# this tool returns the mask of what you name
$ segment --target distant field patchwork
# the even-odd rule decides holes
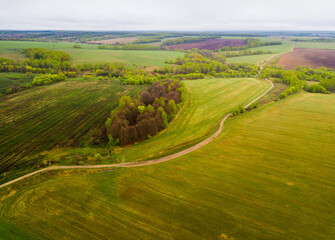
[[[246,45],[247,41],[244,39],[207,39],[204,41],[194,42],[182,44],[168,46],[169,49],[183,49],[188,50],[194,48],[211,50],[215,50],[224,47],[242,46]]]
[[[97,45],[85,44],[80,44],[81,48],[73,48],[74,43],[63,43],[41,42],[13,41],[0,41],[0,57],[8,58],[18,60],[23,60],[24,56],[18,52],[19,49],[36,47],[34,48],[43,48],[51,50],[57,50],[66,52],[70,54],[72,64],[95,63],[103,63],[108,62],[112,63],[119,62],[130,65],[137,65],[141,67],[145,66],[162,67],[166,65],[165,62],[168,59],[174,59],[185,54],[184,53],[171,51],[158,51],[124,50],[115,50],[97,49]]]

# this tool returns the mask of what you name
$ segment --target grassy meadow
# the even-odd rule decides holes
[[[34,88],[26,90],[10,95],[2,97],[0,103],[0,113],[1,117],[0,122],[0,154],[1,164],[0,169],[1,175],[0,182],[13,177],[18,173],[22,173],[27,170],[37,165],[42,161],[43,157],[42,151],[49,150],[64,146],[77,146],[83,138],[89,139],[103,124],[111,110],[118,104],[118,98],[124,94],[134,95],[140,87],[126,87],[115,81],[65,81],[58,83]]]
[[[69,53],[71,57],[71,64],[96,63],[100,63],[111,62],[109,63],[119,62],[130,65],[136,65],[140,67],[146,66],[157,67],[161,67],[165,66],[165,60],[169,59],[173,59],[183,55],[183,53],[170,51],[151,51],[129,50],[115,50],[97,49],[97,45],[83,44],[78,44],[83,48],[72,48],[76,43],[52,42],[39,42],[17,41],[0,41],[0,57],[18,60],[24,59],[24,56],[18,52],[19,49],[30,48],[46,48],[44,49],[63,51]]]
[[[28,85],[32,82],[33,76],[28,76],[27,74],[15,73],[0,73],[0,94],[6,92],[6,90],[15,84],[16,84],[21,87]]]
[[[302,93],[245,114],[228,120],[220,137],[202,148],[177,159],[155,165],[134,168],[107,170],[49,172],[28,179],[1,190],[0,212],[1,220],[9,228],[0,228],[0,236],[16,236],[25,239],[39,238],[56,239],[66,238],[77,239],[157,239],[196,239],[333,239],[335,235],[334,213],[335,187],[335,166],[333,161],[335,154],[335,99],[334,95],[327,95]],[[14,226],[17,231],[11,232]]]
[[[263,46],[255,48],[251,48],[252,51],[259,50],[270,51],[274,53],[272,54],[268,54],[254,55],[237,57],[231,58],[227,58],[227,62],[230,63],[251,63],[255,64],[268,59],[275,55],[280,54],[281,54],[292,51],[294,45],[290,42],[282,42],[282,45]],[[274,39],[267,39],[267,41],[274,41]]]
[[[175,118],[165,130],[158,135],[150,139],[137,144],[126,147],[122,149],[118,149],[118,157],[120,161],[138,161],[148,159],[178,151],[195,144],[215,131],[222,118],[234,108],[240,105],[245,105],[265,91],[270,87],[269,83],[253,79],[216,79],[188,80],[184,81],[186,87],[188,91],[186,100],[183,107]]]
[[[324,49],[335,49],[335,42],[323,42],[325,43],[319,42],[294,42],[294,47],[297,48],[307,48]]]

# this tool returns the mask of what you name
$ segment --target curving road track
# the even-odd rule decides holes
[[[231,115],[229,112],[221,121],[219,127],[217,131],[206,139],[195,145],[191,147],[177,153],[167,156],[152,160],[145,161],[139,162],[130,162],[117,164],[95,165],[77,166],[79,165],[71,166],[53,166],[41,169],[31,173],[27,174],[15,179],[1,185],[0,184],[0,189],[14,183],[22,180],[39,173],[48,171],[52,170],[67,169],[91,169],[102,168],[125,167],[135,167],[155,164],[168,161],[187,154],[191,152],[200,148],[209,143],[217,137],[222,131],[224,123]],[[273,83],[268,80],[271,85],[269,89],[261,95],[246,105],[245,108],[246,108],[267,94],[273,87]]]

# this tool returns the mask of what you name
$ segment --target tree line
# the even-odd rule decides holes
[[[51,74],[58,73],[58,71],[66,71],[73,70],[69,61],[70,59],[70,55],[64,52],[58,51],[52,51],[41,48],[29,48],[19,51],[27,57],[27,59],[20,61],[16,61],[9,59],[4,58],[0,58],[0,72],[9,72],[32,73],[47,73]]]
[[[184,37],[173,39],[167,40],[162,43],[163,46],[177,45],[182,44],[196,42],[202,42],[208,40],[206,39],[210,39],[221,38],[218,36],[205,36],[203,37]]]
[[[260,76],[262,78],[272,78],[276,81],[282,82],[287,84],[291,86],[283,92],[281,98],[284,98],[289,95],[296,93],[303,89],[310,92],[317,93],[322,93],[335,92],[335,70],[325,68],[313,69],[309,67],[298,67],[292,70],[285,70],[281,67],[277,66],[269,66],[264,68]],[[305,81],[310,81],[319,82],[309,86]]]
[[[100,45],[96,47],[99,49],[117,50],[167,50],[160,47],[151,45],[139,44],[125,44],[123,45]]]
[[[192,54],[187,54],[183,57],[180,57],[175,60],[165,62],[167,63],[176,65],[164,67],[155,71],[161,74],[175,74],[173,75],[196,73],[200,73],[216,77],[249,77],[254,76],[258,74],[259,68],[257,65],[249,64],[227,64],[220,61],[212,60],[203,55],[196,53],[190,53]],[[208,57],[212,58],[211,56]]]

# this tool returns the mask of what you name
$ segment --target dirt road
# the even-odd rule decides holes
[[[209,143],[217,137],[222,131],[224,123],[231,115],[229,112],[221,121],[219,127],[217,131],[206,139],[199,143],[191,147],[177,153],[167,156],[152,160],[145,161],[139,162],[131,162],[116,164],[97,165],[93,165],[77,166],[79,165],[71,166],[53,166],[41,169],[31,173],[25,175],[10,181],[1,185],[0,184],[0,189],[14,183],[22,180],[42,172],[53,170],[68,169],[91,169],[102,168],[125,167],[134,167],[150,165],[168,161],[187,154],[204,146]],[[269,89],[261,95],[246,105],[245,109],[253,103],[257,101],[269,92],[273,87],[272,81],[269,81],[271,85]]]

